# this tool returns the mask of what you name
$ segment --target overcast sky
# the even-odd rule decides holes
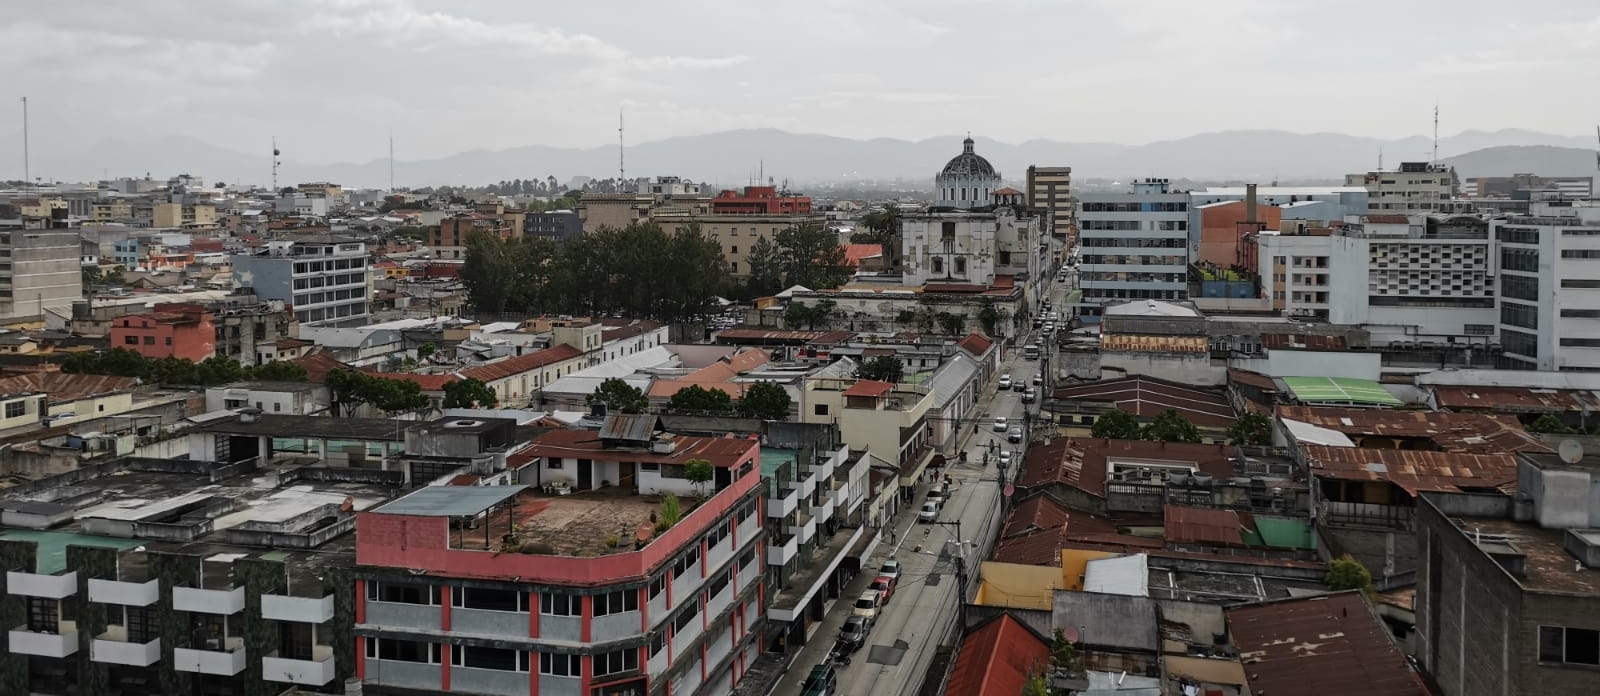
[[[230,148],[263,152],[274,134],[288,157],[311,163],[382,158],[391,129],[401,160],[532,144],[590,146],[615,142],[617,109],[626,106],[630,142],[750,126],[854,137],[922,138],[969,131],[1013,143],[1033,138],[1140,143],[1220,130],[1265,128],[1394,137],[1429,133],[1434,101],[1442,108],[1442,132],[1519,128],[1574,135],[1590,132],[1600,115],[1594,72],[1600,64],[1600,4],[1592,0],[1142,0],[801,0],[796,2],[413,0],[143,0],[135,2],[57,0],[0,18],[0,70],[12,105],[0,112],[0,134],[20,131],[19,96],[29,96],[35,141],[44,144],[188,135]]]

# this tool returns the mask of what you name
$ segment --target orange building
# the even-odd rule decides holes
[[[1269,205],[1257,205],[1254,217],[1255,224],[1251,224],[1251,201],[1222,202],[1200,206],[1200,236],[1198,260],[1200,264],[1213,264],[1222,268],[1252,266],[1251,259],[1243,259],[1240,241],[1244,235],[1266,229],[1278,230],[1282,213],[1278,207]]]
[[[781,195],[775,186],[747,186],[742,193],[731,190],[722,190],[711,202],[713,214],[761,215],[802,215],[811,213],[812,199],[807,196],[795,196]]]
[[[168,357],[185,358],[198,362],[212,356],[215,351],[216,332],[214,311],[203,306],[191,304],[164,304],[155,306],[149,313],[127,316],[114,321],[111,330],[111,347],[133,350],[148,358],[161,358]]]

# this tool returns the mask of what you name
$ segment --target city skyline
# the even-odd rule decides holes
[[[591,147],[615,144],[617,111],[627,110],[630,143],[744,128],[772,128],[853,138],[892,137],[914,140],[970,130],[1003,141],[1047,140],[1139,144],[1222,130],[1267,129],[1395,138],[1429,134],[1434,103],[1440,107],[1442,133],[1513,128],[1568,135],[1589,133],[1600,98],[1561,87],[1569,74],[1600,59],[1600,13],[1572,0],[1549,0],[1536,13],[1488,5],[1463,13],[1458,3],[1346,4],[1333,14],[1312,3],[1235,0],[1198,6],[1165,0],[1133,6],[1096,0],[1062,3],[1033,0],[848,3],[829,1],[771,8],[713,5],[640,5],[622,19],[576,6],[530,7],[485,1],[447,3],[422,0],[349,0],[338,2],[112,5],[92,14],[52,6],[0,26],[0,67],[15,77],[13,96],[31,96],[33,145],[42,153],[104,139],[151,140],[183,134],[220,147],[254,153],[276,134],[295,159],[315,164],[380,158],[393,131],[401,160],[522,146]],[[1514,79],[1521,94],[1560,94],[1565,108],[1552,110],[1545,99],[1492,99],[1482,85]],[[20,149],[20,105],[0,112],[5,154]],[[1343,97],[1356,108],[1311,108]]]

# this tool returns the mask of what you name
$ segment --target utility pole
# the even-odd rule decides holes
[[[21,99],[23,123],[23,147],[24,169],[24,189],[31,185],[32,180],[31,174],[29,138],[28,97],[24,96]]]
[[[389,161],[389,191],[392,195],[395,189],[394,184],[394,168],[395,164],[394,155],[394,143],[392,130],[389,137],[388,149]]]

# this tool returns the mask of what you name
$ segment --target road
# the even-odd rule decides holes
[[[968,459],[946,469],[957,482],[937,524],[919,524],[915,517],[930,485],[919,486],[915,504],[905,506],[896,523],[895,543],[882,545],[870,561],[874,570],[891,557],[902,563],[902,576],[890,603],[881,609],[866,645],[851,656],[853,664],[838,669],[838,696],[912,696],[920,686],[935,652],[948,635],[966,597],[958,597],[959,552],[969,575],[976,577],[977,566],[986,558],[1002,522],[1002,487],[997,466],[984,463],[984,453],[992,449],[1010,449],[1019,463],[1026,444],[1009,443],[1005,433],[992,430],[994,416],[1007,416],[1009,427],[1025,423],[1020,391],[998,391],[990,384],[976,411],[981,416],[976,429],[962,444]],[[774,690],[773,696],[800,696],[802,683],[814,666],[825,660],[850,609],[851,600],[866,590],[876,573],[867,570],[854,578]],[[1041,363],[1022,359],[1019,344],[1002,365],[1001,372],[1030,384]],[[1054,283],[1048,293],[1058,308],[1065,294],[1062,283]],[[957,522],[964,545],[956,546]],[[1037,415],[1037,403],[1029,406]]]

